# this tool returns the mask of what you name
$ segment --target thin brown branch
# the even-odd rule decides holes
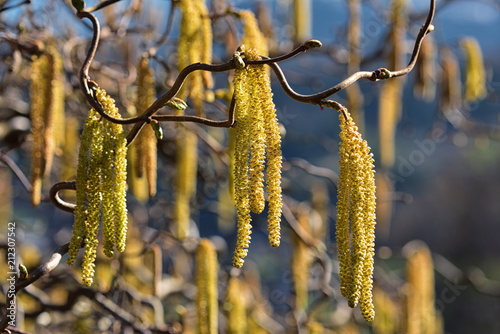
[[[371,81],[375,81],[387,79],[393,77],[397,77],[405,75],[411,71],[416,63],[422,42],[425,37],[431,30],[431,24],[434,16],[435,8],[435,0],[431,0],[429,12],[426,21],[422,27],[416,39],[415,44],[411,58],[407,66],[401,70],[391,71],[384,68],[373,71],[360,71],[355,73],[336,85],[322,92],[309,95],[303,95],[296,92],[291,88],[278,64],[274,62],[268,64],[274,71],[282,88],[288,96],[295,100],[300,102],[313,104],[317,105],[321,104],[321,101],[332,95],[333,95],[351,85],[360,79],[367,79]]]

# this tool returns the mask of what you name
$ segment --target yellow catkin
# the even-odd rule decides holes
[[[261,106],[264,110],[264,125],[266,136],[267,164],[266,173],[266,188],[268,196],[268,221],[269,241],[272,247],[277,247],[280,243],[280,226],[282,210],[282,198],[281,177],[282,163],[281,138],[275,106],[272,99],[272,94],[269,75],[262,70],[261,81],[257,89],[257,95],[261,102]]]
[[[42,178],[50,173],[57,139],[58,143],[64,140],[64,99],[62,69],[62,62],[60,54],[56,47],[53,43],[49,42],[47,45],[46,51],[35,59],[32,64],[31,83],[31,115],[33,139],[32,152],[32,167],[31,178],[32,186],[31,199],[34,206],[38,205],[40,201],[42,182]]]
[[[268,48],[266,39],[262,33],[259,28],[258,23],[252,11],[246,10],[242,10],[240,13],[240,17],[243,23],[243,36],[242,43],[246,48],[248,50],[253,49],[257,49],[260,55],[268,56]]]
[[[441,94],[439,103],[441,112],[446,113],[461,106],[462,95],[461,91],[460,70],[456,56],[447,47],[441,51],[441,64],[442,68],[441,83]]]
[[[393,186],[392,182],[388,176],[381,171],[377,172],[375,177],[376,189],[377,205],[376,209],[377,223],[377,236],[387,239],[389,237],[390,229],[390,225],[392,216],[393,208]]]
[[[135,142],[129,146],[128,151],[128,161],[131,161],[128,165],[128,177],[127,181],[130,192],[134,195],[136,199],[143,203],[145,203],[149,198],[149,191],[147,181],[143,174],[142,177],[138,177],[137,169],[141,163],[134,163],[142,160],[135,157],[140,154],[139,150],[140,144]],[[136,138],[137,141],[140,138]]]
[[[201,239],[196,254],[196,271],[195,280],[197,289],[196,302],[198,317],[198,333],[203,334],[205,333],[214,334],[218,333],[218,300],[217,279],[218,267],[216,250],[213,244],[208,239]]]
[[[36,206],[40,203],[41,193],[42,179],[46,169],[46,158],[44,155],[46,152],[44,148],[46,112],[51,103],[46,98],[51,96],[50,78],[49,69],[51,66],[48,54],[43,54],[32,62],[31,75],[31,109],[30,113],[33,138],[32,149],[32,160],[31,181],[32,185],[31,200],[33,205]]]
[[[398,322],[400,315],[398,311],[399,307],[386,292],[379,288],[373,288],[373,296],[375,309],[377,313],[377,317],[374,319],[372,327],[375,334],[390,334],[397,333],[398,328]]]
[[[469,103],[477,101],[485,97],[487,92],[485,84],[486,77],[481,49],[477,40],[471,37],[462,39],[461,43],[466,55],[466,59],[467,63],[466,67],[465,84],[465,100]]]
[[[193,63],[200,62],[211,63],[212,51],[212,38],[211,23],[206,5],[204,0],[180,0],[179,7],[182,14],[178,50],[178,68],[181,70],[188,65]],[[189,75],[186,81],[178,94],[179,98],[184,99],[188,96],[193,99],[193,104],[198,114],[202,114],[202,103],[205,95],[204,88],[212,88],[213,84],[213,80],[210,72],[202,71],[195,71]]]
[[[244,291],[244,283],[239,279],[235,277],[231,277],[228,283],[226,295],[224,303],[224,308],[226,312],[227,316],[227,333],[234,334],[242,334],[247,333],[246,298]]]
[[[124,135],[122,126],[105,120],[101,120],[101,116],[92,108],[84,125],[81,141],[77,171],[76,186],[77,193],[73,234],[69,248],[67,264],[73,264],[84,239],[85,247],[82,265],[82,280],[84,285],[90,286],[93,280],[96,256],[98,228],[101,218],[103,222],[104,251],[107,256],[111,256],[115,247],[120,252],[124,251],[127,226],[126,193],[126,154],[126,139]],[[114,101],[107,95],[103,89],[96,89],[96,95],[97,99],[108,114],[115,117],[120,117]]]
[[[248,108],[250,96],[246,82],[247,71],[243,69],[241,70],[236,70],[233,81],[235,100],[236,98],[235,115],[236,123],[234,127],[235,137],[234,162],[234,198],[237,211],[237,243],[233,258],[233,266],[240,268],[243,264],[243,259],[247,254],[250,241],[251,227],[251,222],[248,185],[248,160],[250,125],[248,119]]]
[[[135,165],[137,176],[141,179],[144,170],[148,186],[149,196],[153,196],[156,194],[157,172],[157,138],[151,126],[145,126],[142,130],[137,139],[137,153],[135,157]],[[141,57],[138,65],[136,109],[140,114],[147,109],[155,100],[154,77],[147,57]]]
[[[86,213],[86,209],[88,201],[87,197],[88,191],[87,189],[88,185],[87,181],[89,172],[90,160],[90,150],[93,132],[99,127],[97,114],[92,109],[85,122],[80,140],[81,140],[79,151],[76,184],[76,205],[74,213],[74,219],[73,232],[69,247],[67,263],[71,266],[75,261],[82,243],[85,233]]]
[[[311,190],[311,205],[313,209],[319,215],[318,223],[312,225],[312,235],[320,240],[325,240],[325,239],[329,232],[329,225],[328,221],[329,217],[329,209],[330,200],[328,192],[328,188],[325,182],[319,182],[312,185]]]
[[[310,271],[313,258],[313,253],[309,246],[303,242],[300,238],[294,235],[293,239],[293,253],[291,259],[291,267],[295,293],[295,309],[300,312],[304,311],[307,306],[308,300],[308,286],[310,275]],[[305,205],[298,206],[297,219],[299,224],[304,232],[310,235],[311,230],[309,217],[311,213],[309,207]]]
[[[62,157],[61,180],[70,180],[75,179],[76,173],[76,167],[78,159],[78,152],[75,152],[75,147],[77,147],[79,138],[79,120],[75,117],[71,116],[66,118],[65,125],[65,130],[64,134],[65,138],[62,148]]]
[[[111,196],[113,200],[113,207],[115,219],[115,227],[114,232],[115,246],[118,251],[123,252],[125,248],[127,227],[128,221],[126,203],[126,198],[127,158],[127,142],[121,125],[104,121],[105,126],[110,132],[114,142],[112,156],[114,157],[113,174],[113,183],[114,187],[109,189],[104,189],[105,196]],[[120,114],[115,106],[115,101],[105,94],[105,90],[98,90],[96,95],[104,109],[109,115],[120,118]],[[109,166],[104,166],[104,168],[109,168]]]
[[[349,45],[349,60],[347,66],[348,76],[360,70],[361,55],[360,57],[361,49],[361,5],[360,0],[348,0],[349,22],[347,33],[347,38]],[[346,88],[346,92],[348,101],[349,109],[355,123],[357,124],[360,131],[363,131],[364,127],[363,95],[357,82]]]
[[[281,199],[281,139],[268,75],[262,66],[250,65],[245,68],[237,70],[233,82],[236,100],[235,113],[236,123],[234,127],[235,135],[234,164],[234,194],[238,220],[238,240],[233,259],[233,265],[238,268],[242,266],[250,240],[251,227],[250,209],[258,213],[262,211],[264,206],[263,181],[264,156],[267,149],[267,162],[266,179],[268,198],[268,227],[270,244],[274,247],[279,246],[281,213],[282,204]],[[253,49],[245,52],[245,57],[250,60],[259,58],[258,52]]]
[[[262,107],[262,102],[261,97],[258,91],[261,87],[259,85],[261,76],[266,75],[263,72],[263,67],[248,66],[247,71],[247,77],[248,83],[247,89],[251,92],[255,92],[255,96],[250,100],[248,112],[250,131],[249,137],[250,145],[249,178],[250,206],[251,210],[255,213],[260,213],[263,211],[265,204],[263,184],[264,180],[264,165],[266,146],[266,136],[264,126],[264,111]],[[255,53],[251,56],[251,51],[247,51],[248,59],[259,58]]]
[[[311,21],[312,11],[311,4],[311,0],[294,0],[293,12],[294,18],[295,36],[295,42],[302,43],[310,38],[312,29],[311,25],[312,19]]]
[[[349,306],[354,307],[359,303],[365,321],[372,321],[374,316],[372,297],[372,283],[375,230],[375,188],[373,158],[367,143],[362,138],[346,109],[342,107],[340,115],[341,138],[340,149],[340,171],[338,188],[337,221],[337,240],[340,268],[341,294],[349,299]],[[352,235],[352,248],[349,239],[349,224]]]
[[[421,333],[430,334],[435,332],[436,320],[436,316],[434,306],[434,272],[432,258],[430,251],[426,245],[422,242],[415,242],[415,244],[406,246],[405,248],[412,247],[409,254],[406,267],[406,284],[405,288],[406,292],[406,328],[405,333],[412,334]]]
[[[183,126],[179,126],[176,139],[177,159],[176,194],[174,207],[177,227],[177,238],[182,239],[188,237],[190,217],[190,203],[196,191],[197,165],[197,136],[192,132]]]
[[[391,79],[391,80],[383,84],[379,99],[379,111],[378,124],[379,132],[380,154],[380,164],[385,169],[389,169],[393,166],[395,159],[395,140],[397,124],[399,120],[402,96],[401,83]]]
[[[395,78],[384,83],[381,92],[379,100],[379,118],[378,122],[379,126],[380,162],[382,168],[389,169],[393,166],[395,158],[395,143],[396,127],[400,117],[402,96],[402,89],[405,78]],[[392,0],[392,6],[393,10],[391,39],[392,43],[392,49],[389,61],[389,67],[395,70],[405,67],[406,56],[405,45],[407,15],[406,10],[406,0]]]
[[[432,101],[435,97],[436,87],[436,56],[437,48],[431,33],[425,39],[422,44],[417,63],[417,80],[414,87],[414,95],[428,102]]]
[[[101,180],[103,141],[103,123],[98,120],[94,120],[96,124],[93,130],[92,137],[90,144],[90,156],[87,172],[87,202],[86,211],[80,210],[77,213],[83,212],[83,217],[77,217],[75,212],[75,222],[83,220],[85,225],[85,246],[82,264],[82,281],[85,286],[90,286],[93,280],[95,264],[94,264],[98,242],[97,236],[100,219],[100,210],[102,199]],[[97,118],[97,116],[91,115],[91,117]],[[77,185],[77,192],[82,190],[79,190]],[[77,181],[79,176],[77,174]]]
[[[62,57],[55,44],[51,43],[47,46],[47,52],[51,54],[53,65],[53,75],[51,84],[52,88],[52,101],[51,105],[53,122],[53,133],[52,137],[54,142],[53,149],[60,148],[64,146],[66,127],[64,107],[64,85],[63,64]],[[50,155],[50,151],[46,154]]]

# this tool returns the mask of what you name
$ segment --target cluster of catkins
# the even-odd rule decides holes
[[[264,65],[249,65],[236,70],[233,82],[236,102],[235,109],[235,116],[234,185],[234,197],[237,210],[238,230],[238,239],[233,258],[233,265],[238,268],[242,266],[250,244],[251,224],[251,217],[250,212],[261,213],[264,209],[265,204],[264,187],[264,163],[267,155],[267,175],[266,179],[268,200],[268,227],[270,244],[274,247],[279,246],[280,241],[281,199],[281,167],[282,163],[281,150],[281,141],[275,108],[272,98],[269,77],[265,71]],[[246,60],[260,60],[257,50],[253,49],[245,52]]]
[[[118,251],[123,252],[125,248],[127,225],[126,192],[127,160],[127,142],[121,125],[113,123],[101,118],[97,111],[91,109],[83,128],[79,153],[76,183],[76,189],[77,193],[73,231],[73,235],[70,242],[68,264],[73,264],[83,243],[85,248],[82,266],[82,282],[89,287],[93,281],[96,253],[98,242],[97,238],[99,225],[102,219],[104,242],[104,252],[106,256],[112,257],[115,246]],[[109,116],[120,117],[113,99],[106,95],[105,91],[98,88],[95,92],[95,97]]]

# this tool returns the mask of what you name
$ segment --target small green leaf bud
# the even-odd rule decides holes
[[[185,110],[187,107],[187,105],[185,101],[179,98],[175,97],[171,98],[165,105],[173,109],[181,110]]]
[[[18,266],[19,270],[19,278],[22,279],[27,279],[28,277],[28,271],[26,267],[22,264],[20,262]]]
[[[322,43],[318,40],[307,40],[304,44],[304,46],[306,49],[307,50],[315,48],[319,48],[322,47]]]
[[[150,124],[152,128],[155,133],[156,137],[160,140],[163,139],[163,130],[160,126],[157,120],[151,120]]]

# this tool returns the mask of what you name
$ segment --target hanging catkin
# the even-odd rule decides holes
[[[31,117],[33,138],[32,151],[32,162],[31,181],[32,185],[31,200],[34,206],[38,205],[41,197],[42,179],[49,174],[51,170],[56,143],[56,134],[59,145],[64,138],[63,127],[60,126],[61,120],[64,116],[64,97],[62,77],[62,60],[59,52],[53,43],[48,43],[45,52],[32,61],[31,88],[30,92],[31,98]]]
[[[408,254],[406,269],[406,282],[405,286],[406,298],[406,324],[404,332],[410,334],[424,333],[427,334],[436,333],[436,323],[437,319],[434,305],[435,301],[434,284],[434,270],[431,252],[427,246],[422,242],[414,241],[404,247]]]
[[[124,252],[127,226],[126,191],[126,170],[127,164],[126,157],[127,153],[126,142],[122,126],[103,119],[95,110],[91,109],[85,123],[81,138],[77,170],[76,187],[77,194],[73,232],[69,247],[67,263],[73,264],[83,241],[85,247],[82,265],[82,282],[89,287],[93,281],[97,244],[98,227],[101,220],[103,224],[104,246],[104,253],[108,256],[112,256],[115,248],[120,252]],[[105,91],[98,88],[95,93],[97,99],[105,112],[114,117],[120,117],[114,100],[107,96]]]
[[[339,162],[340,168],[338,187],[337,222],[337,242],[340,271],[341,292],[344,297],[348,298],[350,307],[354,307],[359,303],[365,321],[372,321],[374,317],[374,310],[372,298],[372,286],[375,228],[375,185],[373,159],[366,141],[362,137],[347,110],[333,101],[331,107],[340,111],[340,158]]]
[[[216,250],[213,244],[207,239],[201,239],[196,254],[196,268],[195,281],[197,290],[196,299],[196,304],[198,315],[198,333],[203,334],[218,334],[218,292],[217,283],[218,267]]]
[[[467,61],[465,77],[465,100],[469,103],[479,100],[485,97],[487,92],[485,84],[486,77],[483,62],[482,52],[479,44],[477,40],[471,37],[462,39],[461,44],[465,52]]]
[[[156,195],[157,169],[157,138],[151,126],[145,126],[137,137],[135,145],[136,147],[136,153],[134,159],[135,177],[142,178],[144,173],[148,186],[149,197]],[[136,108],[137,112],[141,113],[151,106],[155,100],[154,77],[147,57],[141,57],[137,69],[137,91]]]
[[[236,123],[234,127],[235,135],[234,166],[234,193],[238,222],[238,240],[233,259],[233,265],[238,268],[242,267],[250,242],[251,224],[250,210],[258,213],[262,212],[264,206],[263,183],[264,156],[267,151],[267,162],[266,179],[268,198],[268,227],[270,244],[274,247],[279,246],[280,239],[281,201],[281,139],[268,75],[262,65],[249,65],[244,68],[236,70],[233,82],[236,102],[235,111]],[[254,49],[245,52],[246,59],[251,60],[260,59],[256,50]]]
[[[204,0],[180,0],[179,5],[182,14],[178,50],[178,68],[181,70],[191,64],[199,62],[211,63],[212,59],[212,35],[211,22],[207,8]],[[205,89],[211,89],[213,85],[212,73],[208,71],[195,71],[188,76],[177,96],[183,99],[189,97],[193,100],[193,104],[197,113],[201,116],[203,108],[202,105],[205,94]]]

